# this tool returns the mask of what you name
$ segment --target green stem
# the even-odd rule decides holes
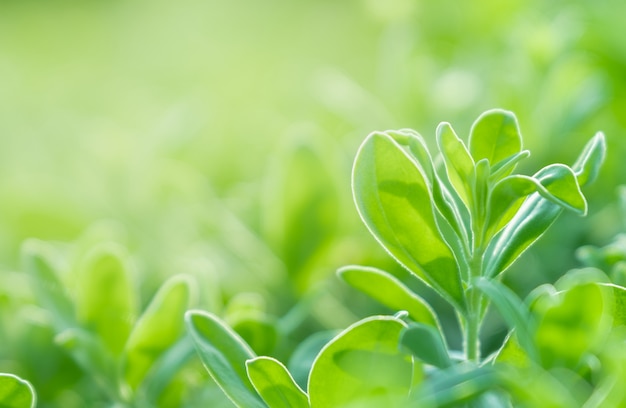
[[[481,322],[482,293],[475,288],[470,286],[467,293],[468,305],[468,311],[464,321],[465,347],[466,358],[471,361],[480,362],[480,343],[479,334]],[[474,252],[469,264],[469,274],[471,279],[481,276],[482,272],[482,258],[484,249],[479,247]]]

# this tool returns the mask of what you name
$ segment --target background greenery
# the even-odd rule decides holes
[[[143,308],[166,278],[184,272],[198,279],[198,307],[228,316],[251,304],[290,327],[275,354],[284,358],[294,345],[316,330],[342,328],[379,309],[335,279],[334,270],[345,264],[362,263],[398,271],[360,223],[350,196],[350,169],[357,146],[371,130],[414,127],[434,147],[434,130],[439,121],[449,121],[464,139],[476,115],[495,106],[516,112],[531,157],[521,170],[530,174],[549,162],[570,162],[595,131],[606,132],[609,156],[598,180],[586,193],[590,201],[590,217],[563,216],[549,233],[506,274],[505,281],[522,295],[538,283],[553,281],[576,264],[574,249],[585,244],[603,245],[625,227],[617,199],[617,186],[624,182],[626,145],[626,44],[620,36],[626,4],[618,0],[578,1],[483,1],[479,2],[388,0],[229,1],[201,0],[74,1],[0,0],[0,360],[0,371],[18,374],[34,383],[42,404],[80,404],[93,397],[82,372],[52,340],[52,334],[19,260],[23,240],[33,237],[53,242],[65,253],[100,240],[113,240],[127,248],[132,261],[132,278]],[[503,333],[498,320],[484,329],[486,347]],[[198,369],[197,389],[207,389],[202,371]]]

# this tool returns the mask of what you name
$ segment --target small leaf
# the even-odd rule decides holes
[[[34,408],[36,404],[36,398],[34,389],[30,383],[14,375],[10,374],[0,373],[0,407],[7,408]]]
[[[51,246],[42,241],[32,239],[25,242],[22,248],[21,255],[23,268],[30,274],[33,280],[34,291],[38,300],[45,309],[51,312],[57,330],[63,330],[70,327],[75,326],[74,319],[74,307],[66,291],[65,287],[57,275],[55,268],[55,252]]]
[[[418,392],[413,393],[411,398],[412,406],[421,407],[458,407],[467,402],[494,388],[500,381],[499,375],[494,367],[487,365],[480,367],[457,365],[440,372],[425,382],[422,387]]]
[[[595,180],[599,172],[606,155],[606,143],[604,134],[602,132],[598,132],[585,146],[581,154],[572,167],[575,171],[578,182],[581,186],[587,185]]]
[[[359,150],[353,167],[353,192],[359,214],[370,231],[382,245],[400,264],[417,275],[434,288],[451,303],[464,306],[464,299],[457,262],[450,248],[442,237],[434,215],[433,201],[428,183],[419,164],[410,156],[390,136],[383,133],[373,133],[365,141]]]
[[[451,366],[451,361],[447,351],[447,347],[440,331],[433,327],[418,323],[414,323],[404,330],[400,338],[400,343],[416,357],[426,363],[441,368],[446,368]]]
[[[163,284],[146,309],[136,324],[126,344],[125,354],[124,377],[133,390],[138,386],[161,354],[171,346],[180,338],[184,331],[183,315],[189,307],[193,297],[192,290],[194,286],[189,276],[184,275],[178,275],[171,278]]]
[[[523,198],[536,191],[538,182],[530,177],[522,175],[510,175],[497,182],[492,190],[488,203],[487,237],[489,238],[509,222],[522,203]]]
[[[431,307],[420,297],[414,293],[395,277],[384,271],[372,267],[354,266],[345,266],[338,270],[338,274],[342,279],[355,288],[361,291],[379,302],[395,311],[402,310],[406,310],[414,321],[426,324],[439,329],[441,329],[437,318]]]
[[[520,161],[530,156],[530,151],[526,150],[523,150],[515,154],[500,162],[496,165],[491,168],[490,182],[495,183],[508,175],[512,173],[515,168]]]
[[[521,300],[515,293],[498,281],[482,278],[478,278],[474,283],[493,303],[497,308],[500,314],[509,327],[509,329],[515,333],[519,342],[530,358],[536,361],[538,360],[537,352],[532,337],[535,330],[534,322],[531,313]]]
[[[123,247],[109,243],[98,245],[87,254],[77,274],[78,290],[76,294],[76,303],[78,319],[80,323],[96,332],[110,351],[116,356],[121,353],[127,340],[136,316],[136,305],[135,294],[129,273],[128,257]]]
[[[519,127],[515,115],[511,112],[498,109],[494,109],[483,113],[474,123],[470,131],[470,138],[469,140],[470,152],[475,162],[479,161],[486,158],[491,166],[495,167],[502,161],[520,152],[522,147],[522,142]]]
[[[336,337],[324,347],[314,362],[309,379],[308,388],[311,408],[333,408],[347,405],[365,407],[399,406],[408,396],[412,381],[413,365],[411,357],[401,352],[398,347],[399,338],[402,330],[406,327],[404,323],[390,316],[374,316],[355,323]]]
[[[461,139],[458,137],[449,123],[443,122],[437,128],[436,132],[439,149],[443,156],[448,176],[452,184],[459,195],[468,207],[470,206],[469,198],[472,190],[469,181],[474,168],[474,161]]]
[[[291,375],[283,364],[276,360],[270,357],[257,357],[246,362],[246,366],[249,379],[258,393],[268,405],[271,408],[309,408],[308,398],[305,392],[296,384]]]
[[[578,183],[575,174],[571,168],[562,164],[552,164],[542,169],[533,176],[545,189],[539,188],[537,192],[544,197],[566,208],[585,215],[587,211],[587,203]]]
[[[247,375],[246,368],[246,361],[256,357],[254,353],[241,337],[237,334],[216,316],[210,313],[201,311],[188,311],[185,315],[186,324],[191,333],[198,353],[205,367],[213,379],[233,403],[239,408],[262,408],[266,406],[257,394]]]

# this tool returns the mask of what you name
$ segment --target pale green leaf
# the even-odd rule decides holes
[[[30,383],[12,374],[0,373],[0,407],[5,408],[34,408],[36,404],[36,398],[34,389]]]
[[[508,175],[512,173],[515,168],[520,161],[530,156],[530,151],[526,150],[523,150],[503,160],[496,165],[491,168],[490,182],[495,183]]]
[[[606,155],[606,143],[604,134],[602,132],[598,132],[585,146],[581,154],[572,167],[574,170],[579,184],[583,186],[594,181],[599,172]]]
[[[97,246],[89,252],[81,263],[76,277],[78,289],[76,295],[77,318],[81,324],[97,333],[107,348],[115,355],[121,354],[136,318],[137,309],[134,289],[131,282],[128,256],[123,248],[110,242]]]
[[[317,356],[324,346],[332,340],[339,332],[335,330],[327,330],[314,333],[301,342],[292,353],[288,363],[288,368],[294,379],[301,388],[306,389],[311,368]]]
[[[587,211],[587,202],[581,190],[573,170],[568,166],[561,164],[552,164],[540,170],[533,177],[538,180],[542,188],[538,188],[538,193],[545,198],[558,204],[567,209],[572,210],[580,214],[585,215]]]
[[[474,168],[474,161],[471,156],[462,140],[458,137],[449,123],[443,122],[437,128],[436,132],[439,149],[443,156],[446,169],[450,181],[459,195],[469,208],[470,203],[469,198],[471,195],[472,188],[469,181]]]
[[[246,366],[249,379],[258,393],[270,408],[309,408],[308,395],[297,385],[289,372],[283,364],[276,360],[270,357],[257,357],[246,362]]]
[[[435,217],[430,187],[419,164],[399,145],[388,135],[381,133],[373,133],[364,142],[358,152],[353,169],[353,193],[360,216],[371,232],[398,262],[421,278],[453,304],[464,306],[464,299],[457,262],[450,248],[442,237]]]
[[[388,273],[376,268],[352,265],[340,268],[338,274],[341,278],[353,287],[361,291],[386,306],[396,311],[401,310],[406,310],[412,320],[440,329],[439,322],[432,308],[420,297],[414,293],[395,277]]]
[[[441,368],[446,368],[451,366],[451,362],[444,339],[441,332],[435,327],[417,323],[411,323],[409,327],[402,332],[400,339],[400,343],[414,356],[425,363]]]
[[[213,379],[233,403],[239,408],[262,408],[267,406],[257,394],[247,375],[246,366],[246,361],[256,357],[254,353],[241,337],[216,316],[210,313],[201,311],[188,311],[185,315],[185,321],[194,341],[198,353],[205,367]]]
[[[470,131],[469,148],[472,157],[476,163],[482,159],[487,159],[492,167],[496,166],[502,161],[520,152],[522,147],[522,140],[517,120],[514,114],[511,112],[499,109],[495,109],[484,112],[474,123]]]
[[[401,332],[406,326],[403,322],[388,316],[374,316],[355,323],[336,337],[324,347],[314,362],[309,379],[308,388],[311,408],[332,408],[348,406],[370,407],[399,406],[408,396],[412,381],[413,365],[411,356],[400,351],[398,345]]]
[[[194,284],[187,275],[178,275],[171,278],[163,284],[138,321],[130,335],[125,350],[124,379],[133,389],[137,387],[160,356],[181,337],[184,332],[184,324],[183,317],[192,302]]]

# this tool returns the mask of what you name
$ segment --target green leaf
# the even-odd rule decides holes
[[[7,408],[34,408],[36,404],[36,398],[34,389],[29,382],[11,374],[0,373],[0,407]]]
[[[414,321],[426,324],[439,329],[441,329],[437,318],[431,307],[420,297],[414,293],[395,277],[388,273],[377,268],[351,265],[343,267],[338,270],[338,275],[345,281],[353,287],[361,291],[379,302],[395,311],[406,310]]]
[[[297,384],[302,388],[306,389],[311,368],[317,356],[324,346],[340,333],[335,330],[328,330],[314,333],[301,342],[292,353],[288,363],[288,368]]]
[[[370,231],[387,251],[403,266],[417,275],[434,288],[450,302],[463,307],[464,299],[457,262],[450,248],[442,237],[434,215],[433,201],[428,183],[419,164],[410,156],[389,135],[381,133],[372,133],[364,142],[360,148],[355,161],[353,171],[353,192],[359,214]]]
[[[78,319],[81,324],[97,333],[109,350],[115,355],[119,355],[123,350],[136,317],[137,309],[134,289],[131,282],[128,256],[123,247],[110,243],[106,243],[96,247],[88,253],[81,263],[76,277],[77,281],[76,306]]]
[[[59,345],[69,353],[76,362],[100,387],[106,391],[111,398],[117,398],[119,391],[116,384],[116,361],[109,350],[105,346],[103,342],[94,333],[78,328],[71,328],[62,332],[55,337],[55,343]]]
[[[587,185],[595,180],[599,172],[606,155],[606,143],[604,134],[602,132],[598,132],[585,146],[581,154],[572,167],[575,171],[578,182],[581,186]]]
[[[134,389],[140,384],[155,362],[163,353],[179,339],[184,332],[184,324],[183,317],[192,302],[194,285],[190,277],[185,275],[178,275],[171,278],[163,284],[150,303],[145,311],[137,322],[128,340],[125,351],[124,377],[129,386]]]
[[[273,352],[278,341],[278,334],[275,320],[263,314],[252,314],[242,317],[231,323],[231,327],[246,341],[257,354],[269,354]]]
[[[608,312],[613,304],[610,291],[598,284],[593,282],[579,284],[561,292],[540,297],[536,300],[532,311],[537,320],[537,327],[534,340],[539,352],[543,367],[567,367],[571,369],[575,369],[585,354],[602,346],[609,332],[612,322],[612,316]]]
[[[56,254],[52,246],[42,241],[32,239],[25,242],[21,249],[21,259],[23,267],[32,277],[34,290],[37,299],[45,309],[51,312],[55,326],[59,331],[70,327],[75,326],[74,311],[74,307],[66,291],[66,288],[60,280],[56,272]]]
[[[247,375],[246,368],[246,361],[256,357],[254,353],[241,337],[237,334],[216,316],[207,312],[192,310],[185,313],[185,321],[194,341],[198,353],[205,367],[213,379],[228,397],[237,407],[246,408],[262,408],[266,406],[257,394]]]
[[[558,204],[567,209],[572,210],[584,216],[587,211],[587,202],[581,190],[573,170],[568,166],[561,164],[552,164],[540,170],[533,177],[538,180],[542,188],[538,188],[538,193],[543,197]]]
[[[495,183],[508,175],[512,173],[515,168],[520,161],[530,156],[530,151],[524,150],[515,154],[500,162],[496,165],[491,168],[490,182]]]
[[[443,156],[446,169],[450,181],[459,195],[467,206],[470,206],[469,198],[471,195],[472,188],[469,181],[474,168],[474,161],[471,156],[462,140],[458,137],[449,123],[443,121],[437,128],[436,132],[439,149]]]
[[[509,222],[522,203],[522,199],[537,190],[538,181],[523,175],[510,175],[499,181],[493,188],[488,202],[487,225],[487,238],[491,237],[505,225]]]
[[[258,393],[268,405],[271,408],[308,408],[309,404],[307,395],[295,382],[290,374],[282,363],[270,357],[257,357],[246,362],[246,366],[249,379]]]
[[[446,345],[441,332],[432,326],[416,323],[411,323],[408,328],[404,330],[400,338],[400,343],[416,357],[426,363],[441,368],[446,368],[452,365],[448,354]]]
[[[386,316],[374,316],[355,323],[336,337],[324,347],[314,362],[309,379],[308,388],[311,408],[332,408],[346,406],[372,407],[399,406],[408,396],[412,380],[413,364],[410,356],[400,351],[398,345],[401,332],[406,327],[404,323],[392,317]]]
[[[484,112],[474,123],[470,131],[469,148],[471,155],[476,162],[486,158],[491,166],[495,167],[502,161],[520,152],[522,147],[522,141],[517,119],[512,112],[496,109]]]
[[[493,303],[497,308],[500,314],[509,327],[509,329],[515,333],[519,342],[525,351],[534,361],[538,360],[537,350],[534,345],[533,338],[533,334],[535,330],[535,325],[532,315],[528,309],[515,293],[498,281],[480,278],[474,281],[475,286],[481,290]]]
[[[494,388],[500,381],[497,371],[491,366],[487,365],[480,367],[476,367],[469,365],[456,365],[437,373],[423,384],[422,388],[417,392],[413,393],[411,398],[412,406],[421,407],[458,407],[467,402]]]

